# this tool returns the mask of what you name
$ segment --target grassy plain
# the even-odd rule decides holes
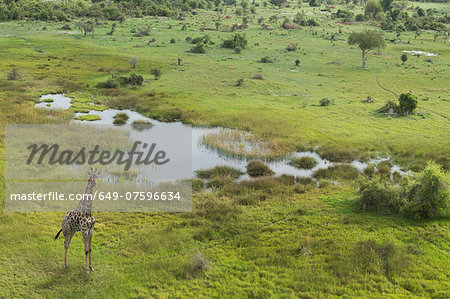
[[[448,168],[449,144],[449,89],[446,83],[449,77],[450,49],[441,36],[435,43],[432,32],[423,32],[416,40],[413,33],[401,33],[402,44],[389,43],[380,53],[372,53],[368,61],[369,71],[360,69],[360,49],[347,45],[346,39],[350,31],[373,27],[369,24],[340,25],[312,8],[278,9],[260,7],[245,33],[250,45],[240,55],[219,47],[222,40],[228,38],[234,33],[220,32],[240,20],[231,7],[222,17],[220,30],[200,32],[200,27],[213,28],[218,13],[202,10],[183,21],[164,18],[129,19],[117,25],[115,34],[108,36],[112,21],[96,27],[94,35],[83,38],[74,21],[71,31],[60,30],[64,23],[24,22],[0,23],[0,117],[1,121],[0,164],[1,171],[0,246],[0,297],[77,297],[81,296],[120,297],[267,297],[271,296],[312,298],[341,296],[364,297],[426,297],[445,298],[449,297],[450,249],[448,220],[414,221],[397,216],[363,213],[353,204],[356,194],[354,182],[346,182],[317,189],[269,178],[259,181],[236,184],[231,182],[211,193],[201,191],[194,195],[194,212],[190,214],[98,213],[93,245],[94,273],[85,275],[81,236],[76,234],[69,251],[69,270],[62,268],[63,240],[52,241],[64,215],[53,213],[4,213],[4,125],[10,123],[67,123],[71,112],[44,111],[32,107],[41,94],[60,92],[84,92],[94,96],[96,104],[133,109],[151,115],[165,115],[179,110],[184,121],[200,125],[221,126],[246,130],[294,149],[324,148],[338,151],[351,149],[362,158],[388,153],[405,168],[420,169],[429,159],[436,160]],[[424,117],[398,118],[377,115],[374,111],[396,96],[379,85],[398,94],[412,90],[419,98],[419,110]],[[256,23],[258,17],[293,15],[302,10],[322,23],[314,36],[309,28],[288,31],[280,28],[280,23],[268,23],[273,30],[264,32]],[[95,88],[97,84],[107,80],[116,72],[142,74],[145,80],[143,86],[108,90]],[[208,46],[206,55],[186,53],[193,45],[186,42],[185,37],[200,37],[207,33],[216,44]],[[438,54],[431,63],[411,55],[403,66],[400,59],[403,50],[420,50]],[[209,262],[209,270],[192,272],[192,259],[198,252]],[[23,78],[19,81],[6,81],[6,73],[17,67]],[[133,37],[131,31],[151,27],[149,37]],[[335,100],[335,105],[320,108],[319,100],[325,97]],[[162,76],[158,81],[149,73],[152,68],[161,68]],[[291,43],[297,43],[300,49],[294,53],[284,50]],[[264,55],[274,59],[274,63],[257,63]],[[128,63],[132,57],[138,58],[136,70]],[[377,100],[372,104],[361,102],[369,95]],[[256,74],[263,74],[264,80],[250,79]],[[244,86],[235,86],[238,78],[244,79]],[[337,41],[326,40],[333,32]],[[387,39],[395,37],[395,33],[387,33]],[[295,67],[295,58],[300,60],[300,67]],[[177,58],[182,58],[182,66],[177,65]],[[183,23],[187,25],[187,31],[181,31]]]

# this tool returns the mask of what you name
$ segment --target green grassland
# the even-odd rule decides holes
[[[0,24],[0,206],[0,297],[211,297],[366,297],[449,298],[450,248],[448,219],[412,220],[389,214],[362,213],[355,205],[356,185],[350,181],[314,188],[269,178],[253,183],[228,183],[210,193],[202,189],[194,195],[194,212],[175,214],[125,213],[94,213],[96,223],[93,245],[93,273],[85,275],[81,234],[76,234],[69,250],[69,270],[63,270],[63,239],[53,240],[64,215],[59,213],[5,213],[4,208],[4,125],[11,123],[67,123],[72,112],[43,110],[32,107],[42,94],[64,92],[72,94],[80,109],[92,102],[100,107],[129,108],[150,115],[165,115],[177,110],[185,122],[200,125],[229,127],[250,131],[256,135],[298,150],[320,147],[329,150],[350,150],[355,157],[389,155],[404,167],[419,171],[428,160],[435,160],[448,169],[450,95],[448,86],[450,57],[449,45],[441,37],[434,43],[434,32],[423,32],[416,38],[412,32],[401,33],[402,43],[387,43],[386,49],[370,53],[367,70],[361,70],[361,50],[346,43],[349,32],[373,28],[370,22],[352,25],[338,24],[304,3],[304,8],[258,8],[245,33],[249,43],[240,55],[220,47],[222,40],[230,38],[234,33],[222,31],[241,20],[231,7],[222,16],[219,31],[200,32],[200,28],[215,28],[217,12],[201,10],[182,21],[166,18],[128,19],[117,27],[113,35],[107,35],[113,22],[105,21],[84,39],[74,20],[71,31],[60,30],[65,23],[16,21]],[[408,117],[386,117],[374,111],[410,89],[419,97],[419,114]],[[286,30],[280,28],[281,17],[293,15],[302,10],[322,24],[312,29]],[[95,87],[117,73],[143,75],[143,86],[104,89]],[[205,54],[187,53],[193,45],[185,41],[186,37],[200,37],[207,34],[215,44],[207,46]],[[403,50],[419,50],[438,54],[431,63],[413,56],[403,65],[400,59]],[[6,74],[14,68],[18,69],[23,79],[16,81],[6,81]],[[196,253],[204,258],[208,265],[198,271],[194,266]],[[261,15],[272,30],[261,30],[256,21]],[[149,36],[134,37],[132,32],[151,27]],[[319,100],[325,97],[334,100],[334,105],[320,107]],[[154,67],[162,70],[162,77],[156,81],[150,72]],[[297,43],[300,48],[293,53],[285,50],[289,43]],[[278,23],[268,23],[268,17],[279,14]],[[275,59],[273,63],[258,63],[265,56]],[[375,103],[362,103],[369,95],[376,99]],[[134,70],[129,62],[134,57],[139,59]],[[263,74],[264,80],[251,79],[256,74]],[[243,86],[235,86],[240,77],[244,80]],[[386,41],[396,36],[386,32]],[[325,39],[335,34],[336,41]],[[437,3],[439,10],[449,8]],[[294,62],[297,58],[301,61],[297,68]],[[423,8],[435,7],[428,2]]]

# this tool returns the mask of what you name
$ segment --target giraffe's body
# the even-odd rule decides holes
[[[86,270],[89,274],[89,269],[93,271],[91,260],[91,245],[94,228],[95,220],[91,213],[92,207],[92,197],[92,191],[96,184],[96,177],[99,173],[96,170],[89,173],[90,177],[85,192],[86,197],[81,200],[76,209],[68,212],[65,216],[62,222],[62,228],[55,237],[55,241],[62,231],[65,238],[64,244],[65,248],[64,263],[64,267],[67,268],[67,252],[73,235],[79,230],[82,234],[84,244],[86,264]],[[88,256],[89,258],[89,268],[88,265]]]

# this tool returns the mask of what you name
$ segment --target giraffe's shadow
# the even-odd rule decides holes
[[[63,286],[66,288],[69,286],[74,287],[80,286],[84,286],[92,280],[95,272],[87,273],[83,265],[76,264],[66,269],[64,269],[63,265],[56,265],[48,269],[48,275],[45,280],[35,286],[40,289],[57,289]]]

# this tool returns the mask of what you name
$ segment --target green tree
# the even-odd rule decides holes
[[[364,11],[366,15],[372,17],[374,20],[378,13],[382,12],[383,10],[380,4],[377,0],[370,0],[366,3]]]
[[[410,114],[416,109],[417,105],[417,97],[411,93],[403,93],[405,94],[401,94],[399,98],[399,108],[401,112],[408,114]]]
[[[407,54],[403,54],[402,53],[401,58],[403,65],[407,60],[408,59]]]
[[[367,57],[368,52],[376,48],[381,48],[385,46],[384,40],[384,36],[383,32],[366,30],[362,32],[354,32],[350,35],[348,40],[348,44],[353,45],[358,45],[362,52],[362,64],[361,68],[367,69],[366,63]]]
[[[151,74],[155,77],[155,80],[158,80],[160,78],[161,74],[161,70],[157,68],[151,70]]]

